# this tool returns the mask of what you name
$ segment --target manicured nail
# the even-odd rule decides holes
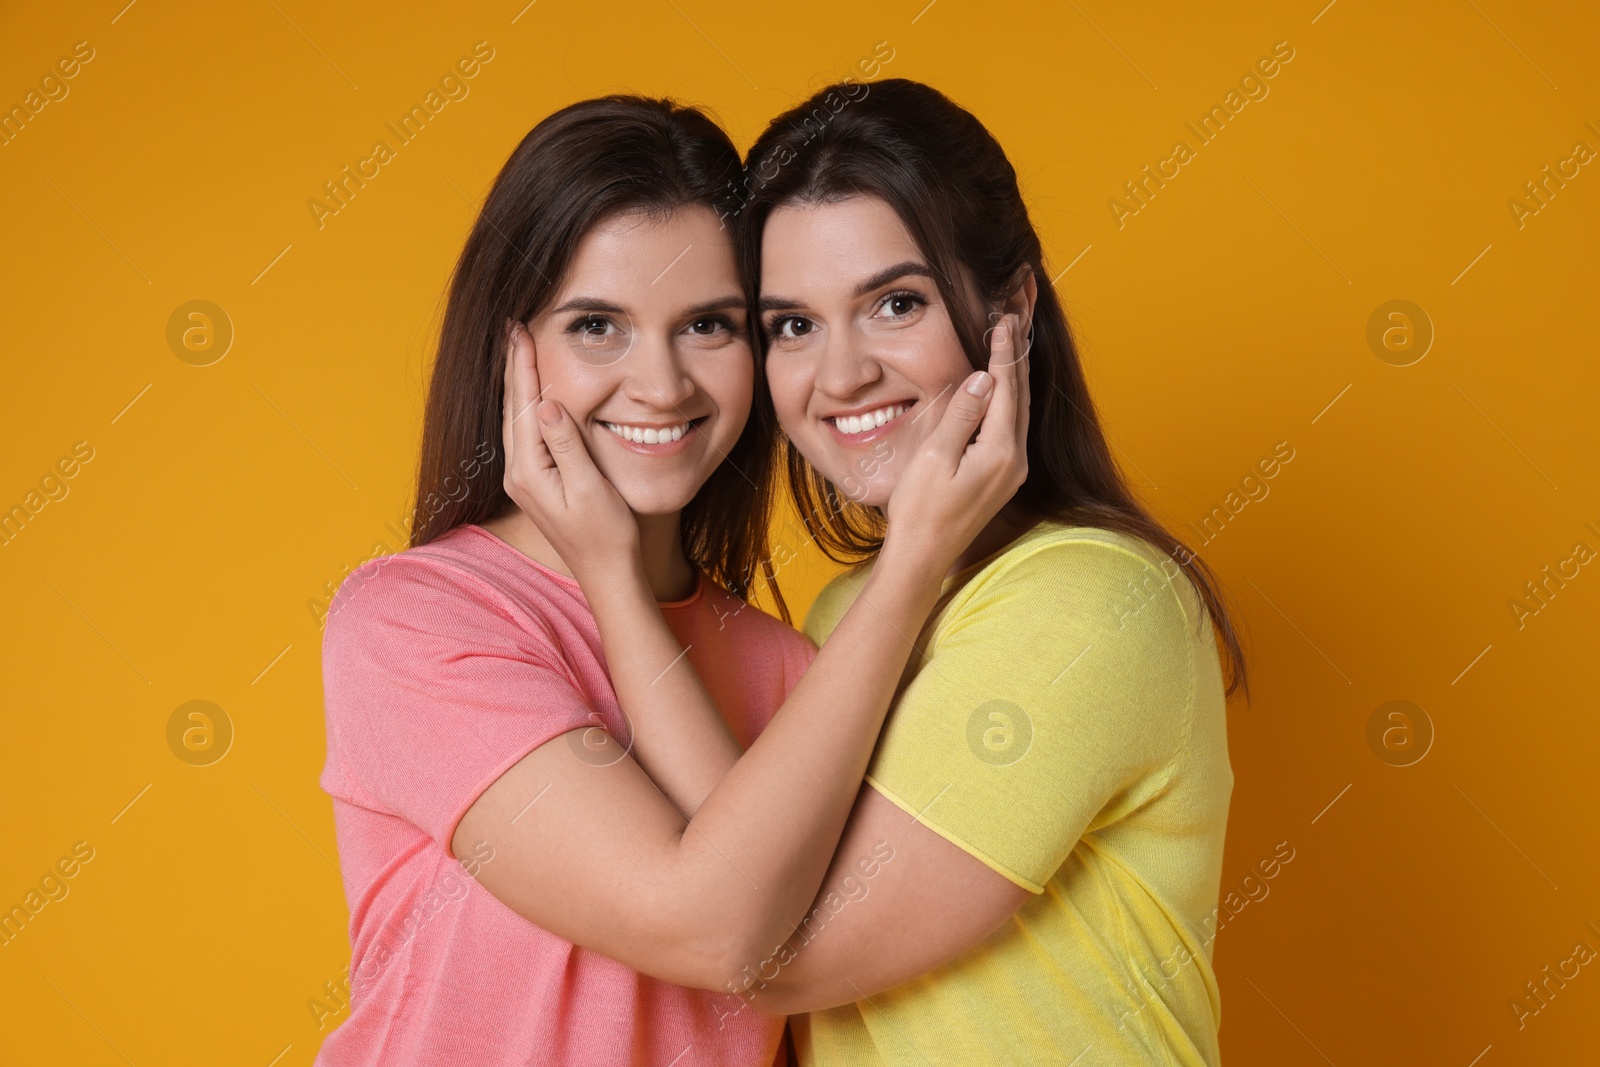
[[[966,390],[971,394],[978,397],[986,396],[990,391],[992,384],[992,378],[988,373],[980,371],[973,375],[967,383]]]
[[[562,417],[560,405],[553,400],[547,400],[540,403],[536,409],[541,423],[547,426],[554,426],[560,423]]]
[[[1001,324],[994,327],[993,334],[993,339],[996,344],[1003,345],[1007,343],[1008,337],[1008,329],[1005,324]]]

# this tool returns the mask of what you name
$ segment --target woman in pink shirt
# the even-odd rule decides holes
[[[781,1057],[782,1026],[731,992],[743,967],[785,941],[809,910],[832,857],[908,654],[952,563],[1024,480],[1027,364],[995,330],[991,373],[977,372],[952,393],[886,505],[893,529],[868,583],[823,650],[746,603],[757,575],[774,576],[766,545],[775,421],[751,346],[749,304],[724,218],[737,209],[738,153],[704,114],[665,102],[613,96],[566,107],[531,130],[496,179],[455,270],[428,398],[412,548],[367,564],[345,581],[329,612],[323,652],[329,753],[321,782],[333,799],[353,937],[349,1018],[323,1043],[319,1064],[768,1066]]]

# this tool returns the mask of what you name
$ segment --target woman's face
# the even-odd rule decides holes
[[[596,225],[582,240],[550,307],[527,324],[536,346],[536,364],[543,398],[558,400],[575,421],[595,464],[637,515],[666,515],[681,511],[737,442],[751,410],[754,370],[746,323],[746,306],[729,234],[709,208],[691,205],[658,220],[636,213],[620,215]]]
[[[938,422],[949,397],[972,371],[934,280],[932,269],[889,205],[875,197],[863,196],[819,205],[787,205],[772,211],[764,229],[760,303],[763,327],[769,340],[765,369],[778,417],[788,438],[824,477],[859,504],[884,506],[905,463]]]

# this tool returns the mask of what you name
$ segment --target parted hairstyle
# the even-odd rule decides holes
[[[822,204],[860,196],[877,197],[894,209],[931,268],[972,368],[986,368],[988,316],[1011,294],[1028,267],[1037,281],[1029,375],[1031,409],[1027,445],[1028,475],[1014,501],[1034,514],[1070,524],[1120,531],[1147,541],[1173,557],[1169,579],[1185,572],[1202,598],[1223,645],[1229,696],[1240,686],[1249,695],[1245,658],[1219,583],[1204,561],[1142,508],[1115,463],[1092,401],[1065,312],[1044,267],[1042,249],[1012,166],[1000,145],[976,117],[926,84],[903,78],[867,83],[849,81],[828,87],[773,120],[746,156],[743,200],[737,212],[743,273],[753,300],[758,297],[763,231],[771,211],[786,204]],[[791,494],[810,535],[830,558],[847,564],[870,558],[883,545],[883,510],[856,504],[820,475],[785,437],[780,448]]]
[[[543,119],[520,142],[494,181],[453,271],[426,403],[410,544],[427,545],[458,525],[484,522],[515,506],[504,490],[505,459],[501,446],[507,319],[528,322],[552,303],[584,236],[596,225],[619,214],[640,212],[659,219],[684,206],[702,205],[724,218],[732,208],[734,183],[741,174],[739,154],[723,130],[703,111],[663,99],[615,94],[572,104]],[[776,422],[758,359],[750,417],[737,443],[682,512],[682,541],[689,559],[736,595],[747,598],[758,572],[771,579],[767,540],[773,495]],[[772,584],[781,613],[788,613]]]

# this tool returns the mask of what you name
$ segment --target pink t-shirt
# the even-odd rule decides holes
[[[600,723],[617,739],[626,736],[593,618],[577,583],[536,563],[479,526],[466,524],[425,546],[372,561],[348,577],[329,610],[323,647],[328,753],[320,784],[333,797],[339,852],[351,918],[350,1015],[325,1041],[316,1062],[325,1067],[632,1065],[659,1067],[771,1067],[778,1052],[784,1022],[745,1009],[741,998],[664,983],[549,933],[510,910],[470,875],[494,859],[487,844],[454,858],[450,841],[460,819],[488,786],[533,749],[566,732]],[[804,636],[729,594],[702,574],[695,595],[661,608],[740,743],[747,747],[771,718],[816,652]]]

